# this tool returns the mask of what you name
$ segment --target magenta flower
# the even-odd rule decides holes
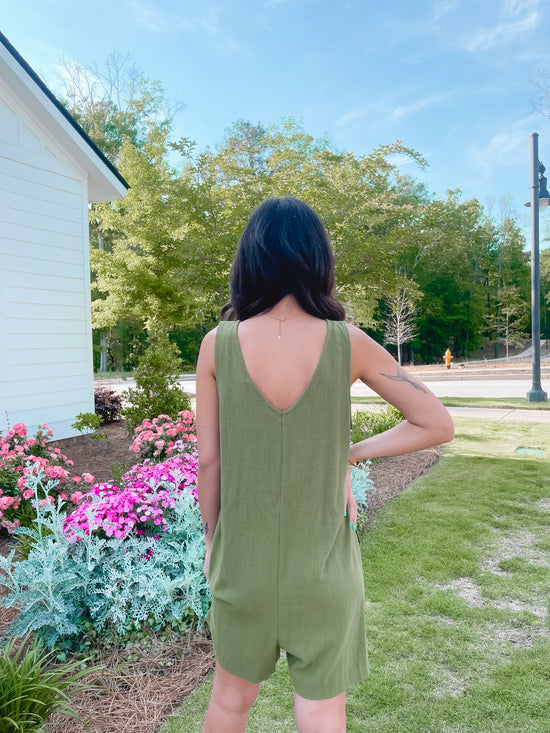
[[[94,485],[87,494],[82,495],[77,508],[65,519],[64,529],[67,536],[74,543],[83,535],[94,533],[107,537],[123,538],[133,531],[139,536],[146,534],[158,537],[158,529],[165,533],[170,510],[175,506],[176,498],[182,491],[190,491],[197,501],[196,482],[198,466],[196,452],[176,455],[159,464],[146,463],[133,466],[122,478],[123,487],[102,483]]]

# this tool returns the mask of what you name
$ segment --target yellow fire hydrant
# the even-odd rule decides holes
[[[445,353],[442,357],[445,363],[446,368],[449,369],[451,368],[451,362],[454,357],[453,356],[449,348],[448,347]]]

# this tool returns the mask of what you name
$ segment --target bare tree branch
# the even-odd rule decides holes
[[[388,307],[388,314],[386,320],[386,326],[384,339],[384,343],[389,344],[396,345],[398,354],[398,364],[402,363],[401,345],[406,342],[411,340],[417,335],[415,331],[414,317],[416,310],[410,297],[404,289],[400,289],[396,295],[386,299],[386,303]]]

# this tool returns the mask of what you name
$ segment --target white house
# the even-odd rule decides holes
[[[129,186],[5,37],[0,32],[0,432],[22,421],[33,431],[39,424],[47,423],[57,440],[76,434],[70,426],[79,412],[94,412],[88,222],[88,204],[122,197]]]

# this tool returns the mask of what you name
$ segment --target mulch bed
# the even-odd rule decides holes
[[[107,440],[98,440],[89,436],[79,436],[51,442],[52,447],[59,447],[62,453],[75,463],[70,472],[77,475],[87,472],[91,473],[97,482],[107,482],[112,481],[112,469],[114,465],[119,471],[125,466],[129,467],[136,462],[136,456],[128,451],[132,440],[128,434],[123,420],[103,425],[99,431],[107,436]]]
[[[95,687],[72,695],[71,701],[75,710],[90,727],[90,733],[155,733],[189,693],[194,689],[215,664],[211,641],[205,640],[188,640],[180,637],[171,642],[159,642],[147,650],[135,646],[126,650],[114,652],[110,657],[101,660],[105,668],[86,677],[84,681]],[[48,733],[84,733],[87,729],[78,721],[59,714],[53,714],[49,719],[47,729]]]
[[[101,672],[92,673],[85,681],[94,684],[93,689],[72,695],[72,703],[76,711],[89,725],[90,733],[155,733],[167,718],[213,666],[214,660],[211,641],[174,635],[173,639],[162,643],[154,640],[145,647],[136,645],[124,650],[117,650],[101,660],[105,667]],[[97,482],[112,481],[112,467],[119,476],[136,461],[128,449],[131,441],[122,422],[116,422],[102,427],[109,440],[99,442],[84,435],[52,443],[75,464],[72,470],[73,474],[92,473]],[[439,459],[440,451],[436,448],[394,457],[386,458],[371,465],[371,474],[376,490],[369,498],[369,518],[416,479],[427,471]],[[84,733],[87,729],[81,723],[65,716],[51,717],[46,729],[51,733]],[[15,616],[14,610],[0,608],[0,639]],[[0,553],[7,554],[11,544],[10,540],[0,540]]]

